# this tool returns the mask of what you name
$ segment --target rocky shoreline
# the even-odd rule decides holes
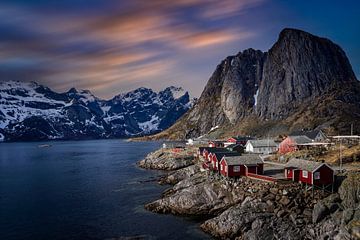
[[[142,168],[148,169],[165,170],[175,170],[183,168],[194,164],[194,155],[193,157],[194,152],[184,151],[185,152],[176,153],[171,150],[167,149],[160,149],[158,150],[150,153],[146,156],[147,157],[139,162],[138,161],[138,166]]]
[[[138,165],[143,168],[168,170],[172,172],[158,180],[160,184],[172,184],[171,188],[165,191],[160,199],[145,205],[145,209],[159,213],[169,213],[179,215],[200,216],[209,218],[200,226],[202,230],[220,239],[360,239],[360,210],[359,206],[360,198],[360,172],[348,173],[337,192],[330,194],[321,190],[307,191],[300,184],[289,182],[278,182],[272,183],[255,180],[244,177],[236,180],[224,178],[201,170],[200,163],[193,154],[195,150],[186,150],[183,154],[161,149],[148,155],[144,160],[140,161]]]

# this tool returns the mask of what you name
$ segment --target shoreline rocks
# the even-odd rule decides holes
[[[138,166],[146,169],[167,170],[175,170],[183,168],[194,164],[194,156],[192,152],[185,151],[176,153],[169,149],[160,149],[156,151],[149,153],[144,159],[139,162],[138,161]]]
[[[182,180],[183,180],[186,178],[188,178],[199,172],[200,172],[200,167],[198,164],[194,164],[184,168],[182,168],[166,175],[160,178],[159,183],[160,184],[167,184],[174,185]]]
[[[203,231],[221,239],[307,239],[358,239],[360,235],[359,182],[360,173],[349,174],[342,183],[338,193],[329,194],[320,190],[306,191],[305,186],[291,182],[281,182],[269,183],[242,177],[238,179],[226,179],[219,175],[200,170],[200,163],[193,159],[192,164],[171,172],[159,180],[160,184],[174,184],[171,188],[165,191],[161,198],[145,205],[145,209],[158,213],[168,213],[189,216],[200,216],[208,219],[199,226]],[[172,171],[174,159],[169,157],[170,164],[165,165],[162,158],[160,165],[149,165],[154,166],[166,166]],[[157,155],[164,156],[157,152],[148,159],[152,159]],[[159,161],[151,160],[155,163]]]

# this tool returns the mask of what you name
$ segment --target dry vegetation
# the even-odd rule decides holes
[[[270,157],[269,160],[274,161],[279,161],[282,155],[282,162],[287,162],[291,158],[304,158],[316,161],[323,161],[331,165],[338,165],[340,160],[340,148],[339,144],[331,146],[329,149],[321,148],[316,148],[308,150],[301,150],[289,153],[283,155],[277,154]],[[347,146],[343,144],[341,148],[342,164],[350,164],[355,166],[360,166],[360,144],[358,145],[352,145]]]

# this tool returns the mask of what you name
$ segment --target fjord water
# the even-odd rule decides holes
[[[71,141],[42,143],[0,143],[0,239],[118,239],[122,237],[129,237],[138,236],[145,239],[203,239],[209,237],[198,229],[198,225],[195,220],[168,215],[155,214],[144,210],[143,205],[160,197],[161,193],[167,187],[158,185],[154,180],[163,172],[136,168],[135,163],[160,146],[160,142],[148,142],[142,143],[117,140],[96,140],[92,141]],[[39,147],[40,144],[51,144],[51,147]]]

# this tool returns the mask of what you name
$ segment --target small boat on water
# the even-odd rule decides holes
[[[50,147],[53,145],[47,144],[41,144],[37,146],[40,148]]]

